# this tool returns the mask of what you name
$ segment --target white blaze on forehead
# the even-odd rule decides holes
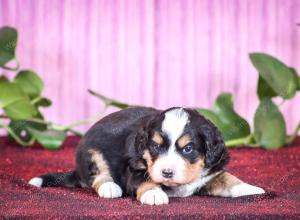
[[[189,116],[187,112],[185,112],[183,108],[176,108],[165,113],[165,117],[162,123],[162,131],[167,134],[171,142],[171,146],[175,144],[176,141],[182,134],[186,125],[189,121]]]
[[[174,175],[173,180],[176,182],[180,182],[184,181],[184,171],[186,167],[184,159],[177,153],[175,146],[176,141],[183,133],[185,127],[189,121],[189,117],[188,113],[183,110],[183,108],[177,108],[166,112],[165,117],[162,123],[162,131],[167,135],[170,142],[169,150],[158,158],[155,162],[153,167],[152,176],[153,179],[158,182],[163,180],[162,173],[162,169],[174,169]]]

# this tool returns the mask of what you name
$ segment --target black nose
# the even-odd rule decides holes
[[[174,171],[170,169],[163,169],[162,172],[162,176],[166,178],[172,178],[174,175]]]

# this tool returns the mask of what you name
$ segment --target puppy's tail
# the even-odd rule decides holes
[[[55,187],[59,186],[70,187],[81,187],[80,180],[80,179],[76,171],[70,171],[70,172],[50,173],[37,177],[32,178],[28,183],[31,185],[38,187]]]

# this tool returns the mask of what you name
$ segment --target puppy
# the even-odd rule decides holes
[[[102,198],[117,198],[125,195],[134,197],[143,204],[156,205],[168,204],[170,197],[187,197],[195,194],[228,197],[235,197],[265,193],[263,189],[245,183],[226,171],[225,167],[229,161],[229,156],[220,133],[214,125],[194,110],[182,108],[172,108],[162,111],[151,108],[133,107],[108,115],[96,123],[79,142],[76,159],[76,169],[70,172],[60,173],[50,173],[30,180],[29,184],[38,187],[51,187],[55,186],[76,187],[92,187]]]

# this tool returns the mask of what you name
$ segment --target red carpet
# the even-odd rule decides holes
[[[250,219],[268,219],[273,218],[300,219],[300,137],[293,145],[277,151],[267,151],[260,149],[243,148],[230,150],[232,159],[228,168],[230,172],[236,175],[245,181],[266,189],[269,193],[262,196],[252,196],[241,198],[219,198],[194,196],[189,198],[170,198],[170,205],[158,206],[154,207],[143,205],[136,201],[129,198],[113,199],[101,199],[90,189],[42,188],[34,188],[27,185],[27,181],[32,177],[51,171],[63,171],[72,169],[74,164],[74,156],[75,148],[78,138],[69,138],[61,150],[51,152],[36,146],[29,148],[23,148],[15,145],[5,139],[0,139],[0,218],[31,218],[35,217],[56,218],[64,218],[68,217],[79,218],[137,218],[141,219],[146,218],[185,218],[196,219],[200,218],[233,219],[239,219],[243,218]]]

